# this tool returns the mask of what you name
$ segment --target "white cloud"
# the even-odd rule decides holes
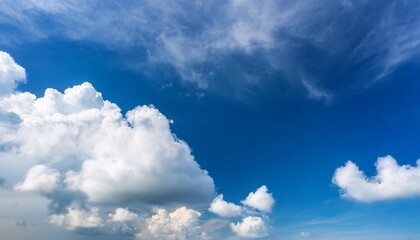
[[[258,238],[268,236],[267,227],[261,216],[268,218],[264,213],[271,212],[275,201],[270,192],[269,194],[267,188],[264,184],[254,192],[249,193],[246,199],[240,202],[245,206],[239,206],[233,203],[230,203],[223,200],[223,195],[217,196],[210,205],[209,211],[223,217],[236,217],[242,215],[244,215],[242,222],[234,223],[229,224],[231,228],[239,237],[252,238]],[[255,211],[256,209],[260,211]]]
[[[59,178],[59,173],[57,170],[49,168],[44,165],[38,165],[31,168],[26,175],[24,182],[19,183],[15,186],[15,190],[24,191],[38,191],[42,193],[49,193],[54,190],[57,185]]]
[[[135,221],[139,219],[139,216],[135,213],[132,212],[127,209],[123,208],[117,208],[114,214],[110,214],[108,215],[111,221],[118,222],[119,222]]]
[[[263,185],[254,192],[249,193],[249,194],[245,200],[241,201],[242,204],[249,206],[264,212],[271,212],[275,201],[271,193],[268,193],[268,188],[264,185]]]
[[[24,69],[14,61],[14,60],[8,53],[1,51],[0,52],[0,96],[12,93],[18,83],[24,81],[26,77],[26,74]]]
[[[211,204],[209,209],[207,209],[211,212],[223,217],[231,217],[240,216],[242,213],[242,207],[237,205],[233,203],[227,202],[223,200],[223,195],[221,194],[216,197]]]
[[[368,178],[353,162],[348,161],[345,166],[337,168],[332,181],[341,189],[342,196],[348,198],[363,202],[370,202],[382,200],[409,197],[420,196],[420,160],[417,161],[417,166],[415,167],[408,165],[399,165],[393,157],[389,156],[378,158],[376,165],[377,175]]]
[[[199,222],[200,213],[194,210],[185,207],[181,207],[170,213],[164,209],[159,209],[155,215],[146,220],[145,224],[142,229],[143,229],[137,236],[138,239],[150,239],[173,240],[177,239],[182,240],[190,240],[207,239],[206,235],[201,229]]]
[[[66,90],[63,94],[53,89],[46,89],[44,97],[38,98],[29,93],[17,93],[0,99],[0,111],[13,113],[22,121],[16,125],[15,131],[5,130],[1,144],[14,146],[3,154],[13,155],[28,163],[41,161],[48,165],[58,164],[58,171],[65,176],[64,183],[73,190],[85,193],[90,201],[115,203],[131,201],[136,202],[193,202],[202,203],[208,201],[213,197],[214,187],[213,181],[206,171],[201,170],[186,143],[178,139],[171,133],[169,120],[153,106],[142,106],[128,112],[124,118],[116,105],[102,99],[101,95],[88,82]]]
[[[232,229],[238,236],[246,238],[257,238],[266,237],[268,234],[266,225],[264,221],[261,217],[256,217],[248,216],[243,219],[242,222],[239,222],[235,224],[231,224]]]
[[[307,238],[311,236],[312,235],[308,232],[300,232],[300,236],[304,238]]]
[[[51,223],[65,227],[70,230],[109,233],[134,234],[141,217],[121,207],[129,205],[140,207],[146,212],[152,207],[158,206],[163,207],[179,204],[200,207],[206,206],[215,197],[213,179],[196,162],[187,143],[179,139],[171,132],[169,120],[153,106],[139,106],[123,115],[120,108],[115,104],[103,99],[101,95],[89,82],[66,89],[63,93],[51,88],[46,90],[44,96],[36,97],[33,93],[10,90],[8,94],[0,96],[0,176],[17,191],[36,191],[49,200],[48,204],[51,215]],[[193,212],[181,209],[170,215],[175,221],[171,226],[183,228],[194,225]],[[15,75],[6,73],[3,77],[10,82],[14,81]],[[0,69],[6,69],[9,63],[2,63]],[[115,212],[109,213],[110,206],[116,207]]]
[[[96,228],[104,226],[104,220],[100,217],[98,208],[94,208],[90,210],[84,210],[76,208],[69,208],[67,213],[63,214],[55,214],[50,216],[50,222],[56,225],[63,226],[70,230],[74,230],[80,228]]]

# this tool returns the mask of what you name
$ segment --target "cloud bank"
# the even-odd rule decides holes
[[[196,162],[187,143],[179,139],[171,132],[169,120],[153,106],[139,106],[123,115],[117,105],[102,98],[102,94],[87,82],[67,89],[62,93],[54,89],[47,89],[41,98],[29,92],[20,92],[12,88],[16,83],[24,80],[25,72],[7,53],[0,53],[0,78],[4,86],[11,86],[0,97],[0,175],[4,184],[16,191],[25,192],[37,192],[42,196],[49,200],[50,222],[73,231],[102,233],[134,235],[149,210],[158,205],[164,210],[180,204],[201,208],[208,205],[215,194],[213,179]],[[179,233],[175,231],[199,224],[196,220],[201,214],[184,206],[168,215],[174,222],[172,222],[174,236],[191,236],[185,232]],[[123,207],[128,205],[144,207],[141,216]]]
[[[103,99],[102,95],[88,82],[68,88],[63,92],[50,88],[40,98],[29,92],[20,92],[15,89],[17,82],[24,81],[25,70],[15,62],[8,53],[1,54],[0,78],[6,86],[12,87],[0,95],[0,174],[4,186],[17,192],[29,192],[38,193],[49,201],[49,222],[53,224],[81,234],[98,234],[127,235],[140,239],[211,239],[211,233],[206,233],[202,227],[201,212],[193,209],[207,206],[214,197],[208,210],[222,217],[243,218],[239,222],[230,224],[231,230],[240,237],[256,238],[268,235],[267,226],[263,218],[268,218],[265,214],[271,211],[275,201],[266,186],[262,186],[241,202],[243,206],[224,201],[222,194],[214,198],[215,193],[213,179],[196,162],[187,143],[179,139],[171,132],[169,120],[153,106],[139,106],[123,115],[117,105]]]
[[[371,202],[392,199],[412,197],[420,196],[420,160],[417,161],[417,166],[414,167],[409,165],[398,165],[397,161],[391,156],[379,157],[375,165],[376,167],[377,175],[368,178],[353,162],[348,161],[345,166],[336,169],[332,182],[340,188],[342,196],[348,198],[358,201],[365,202]]]

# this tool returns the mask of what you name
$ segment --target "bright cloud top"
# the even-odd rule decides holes
[[[123,208],[117,208],[115,212],[115,214],[109,214],[110,220],[116,222],[120,222],[135,221],[139,219],[139,216],[135,213],[132,212],[127,209]]]
[[[239,206],[233,203],[227,202],[223,199],[223,195],[221,194],[214,199],[210,206],[209,211],[223,217],[232,217],[239,216],[241,215],[243,210],[241,206]]]
[[[86,210],[82,210],[75,208],[69,208],[67,214],[55,214],[51,216],[50,221],[51,223],[56,225],[65,226],[69,230],[75,230],[79,228],[96,228],[104,226],[104,220],[100,216],[98,208],[94,208],[88,211]]]
[[[0,111],[4,114],[14,114],[21,122],[14,123],[14,129],[2,132],[3,139],[0,143],[4,146],[11,146],[3,154],[13,156],[26,164],[43,162],[45,166],[31,167],[23,183],[15,187],[20,190],[33,190],[52,191],[60,173],[65,177],[60,185],[73,191],[81,191],[88,196],[89,201],[114,203],[123,202],[171,202],[184,201],[199,202],[212,198],[214,186],[213,181],[199,166],[195,161],[187,144],[177,138],[171,133],[168,119],[152,106],[140,106],[130,111],[123,117],[118,106],[103,99],[89,82],[67,89],[63,94],[53,89],[46,89],[44,97],[38,98],[29,93],[17,93],[5,96],[0,99]],[[12,124],[8,119],[4,119],[2,124]]]
[[[256,217],[248,216],[250,217],[245,217],[242,221],[235,224],[231,224],[232,229],[238,236],[246,238],[259,238],[268,236],[266,224],[265,223],[261,217]]]
[[[4,95],[13,91],[18,83],[24,81],[26,77],[26,74],[24,68],[23,68],[19,65],[15,63],[14,59],[7,53],[2,51],[0,51],[0,96]]]
[[[17,184],[15,188],[16,190],[25,191],[38,191],[44,193],[50,193],[56,186],[59,179],[59,171],[52,169],[50,169],[44,165],[37,165],[30,169],[25,177],[25,181]]]
[[[141,232],[137,236],[138,239],[168,239],[192,240],[207,239],[205,232],[202,232],[199,222],[200,213],[196,211],[185,207],[181,207],[170,213],[163,209],[159,209],[155,215],[146,220],[146,223]]]
[[[271,212],[275,201],[271,193],[268,193],[268,188],[264,185],[263,185],[254,192],[249,193],[249,194],[246,199],[241,202],[243,204],[254,208],[264,212]]]
[[[400,166],[394,158],[389,156],[378,158],[376,164],[377,175],[372,177],[367,177],[353,162],[348,161],[345,166],[336,169],[333,179],[333,183],[337,185],[341,190],[342,196],[348,198],[363,202],[371,202],[375,201],[416,196],[420,196],[420,160],[417,161],[417,166],[404,165]]]

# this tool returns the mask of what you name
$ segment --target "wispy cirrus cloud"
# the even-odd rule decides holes
[[[417,14],[420,4],[407,1],[367,2],[322,0],[298,2],[288,1],[258,1],[252,0],[208,1],[131,1],[108,3],[97,1],[78,3],[71,1],[1,1],[0,6],[0,18],[2,22],[0,43],[10,45],[30,41],[41,41],[53,37],[99,44],[117,52],[134,51],[140,53],[129,64],[142,71],[151,71],[160,64],[172,65],[183,81],[192,82],[199,87],[236,97],[264,89],[268,85],[269,89],[290,87],[287,83],[300,87],[315,86],[329,93],[340,94],[369,86],[385,77],[401,65],[419,55],[419,33],[420,18]],[[325,100],[326,96],[309,92],[311,98]],[[301,80],[302,75],[311,77],[304,84]]]

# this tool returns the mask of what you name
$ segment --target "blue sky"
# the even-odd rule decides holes
[[[34,1],[3,1],[0,5],[0,154],[0,236],[9,239],[56,239],[219,239],[373,239],[420,239],[420,166],[416,163],[420,156],[420,103],[419,99],[420,49],[420,5],[412,1],[291,1],[276,0],[184,1],[153,1],[83,2],[38,0]]]

